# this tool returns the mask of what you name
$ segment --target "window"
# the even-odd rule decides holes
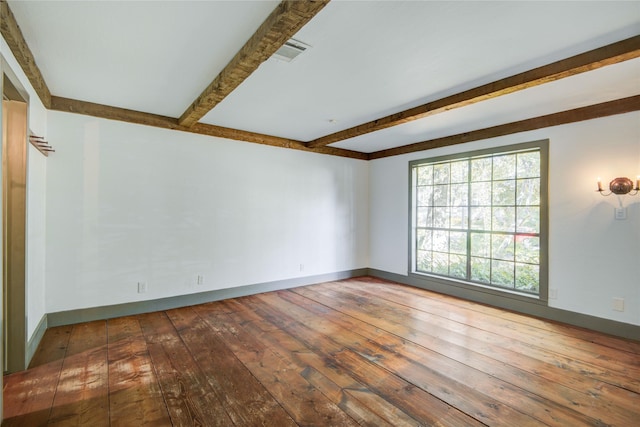
[[[546,201],[548,140],[451,156],[410,162],[411,182],[411,271],[416,274],[439,276],[470,284],[505,290],[530,296],[546,297]]]

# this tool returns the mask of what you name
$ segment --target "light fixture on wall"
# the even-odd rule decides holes
[[[612,194],[621,195],[636,195],[640,190],[640,175],[636,178],[635,189],[633,181],[631,179],[624,177],[619,177],[612,180],[609,184],[609,192],[605,193],[603,188],[601,179],[599,177],[597,184],[598,188],[597,191],[603,196],[608,196]]]

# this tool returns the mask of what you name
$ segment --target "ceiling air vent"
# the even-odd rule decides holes
[[[293,61],[296,57],[311,47],[304,43],[294,39],[290,39],[275,52],[272,57],[278,60],[289,62]]]

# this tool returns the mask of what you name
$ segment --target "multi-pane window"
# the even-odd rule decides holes
[[[522,293],[538,295],[540,291],[542,242],[547,240],[541,234],[545,228],[544,202],[546,181],[546,143],[525,144],[452,157],[411,162],[412,192],[412,272],[445,276],[468,282],[502,288]]]

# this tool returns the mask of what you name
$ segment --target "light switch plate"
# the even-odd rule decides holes
[[[627,217],[627,212],[626,208],[615,208],[615,219],[618,220],[625,220]]]

